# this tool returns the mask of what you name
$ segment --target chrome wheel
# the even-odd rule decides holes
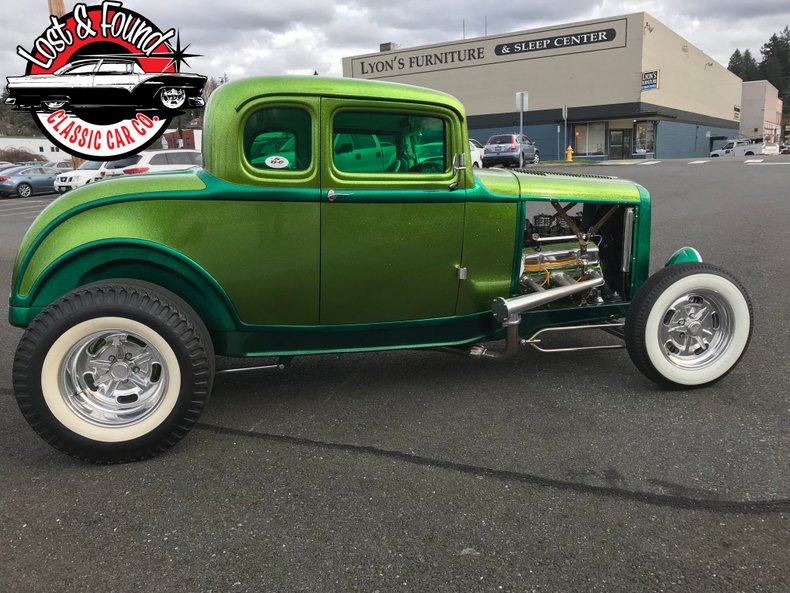
[[[32,194],[32,187],[25,183],[23,183],[18,186],[17,191],[19,197],[24,198],[30,197]]]
[[[660,341],[664,355],[672,364],[685,369],[701,369],[715,362],[728,348],[732,340],[732,311],[728,304],[715,293],[708,291],[699,291],[682,296],[674,301],[665,313],[659,328]]]
[[[93,424],[108,427],[121,427],[134,424],[146,418],[158,408],[167,389],[168,373],[162,354],[151,344],[135,333],[118,329],[109,329],[90,334],[77,342],[70,348],[63,360],[59,375],[61,394],[67,405],[77,416]]]
[[[168,109],[178,109],[186,102],[186,94],[183,89],[171,88],[166,88],[161,91],[160,100],[163,106]]]

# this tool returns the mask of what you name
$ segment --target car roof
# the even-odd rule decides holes
[[[422,87],[384,81],[320,76],[308,76],[273,76],[244,78],[223,84],[213,93],[210,102],[216,107],[220,105],[235,110],[247,103],[263,96],[294,95],[392,100],[408,102],[431,103],[449,107],[464,117],[465,110],[461,102],[451,95],[435,90]]]

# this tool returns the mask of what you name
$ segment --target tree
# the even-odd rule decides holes
[[[752,55],[749,49],[746,49],[743,53],[743,74],[742,79],[746,81],[762,80],[762,77],[758,63]]]
[[[743,56],[740,51],[737,47],[729,59],[728,69],[736,75],[743,79],[744,75],[744,63]]]
[[[775,87],[778,89],[780,97],[782,96],[786,87],[786,82],[783,73],[782,65],[776,56],[772,56],[760,65],[760,70],[764,79],[771,83]]]

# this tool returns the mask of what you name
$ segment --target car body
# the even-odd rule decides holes
[[[711,151],[710,157],[733,156],[753,156],[756,154],[761,154],[762,148],[761,139],[746,138],[744,139],[732,139],[727,141],[721,148]]]
[[[400,349],[437,349],[481,361],[510,360],[524,343],[540,348],[542,332],[601,330],[623,339],[636,368],[661,385],[685,389],[711,384],[730,372],[745,351],[751,334],[752,308],[744,288],[729,273],[703,262],[694,248],[679,248],[662,269],[650,276],[650,196],[642,186],[614,177],[472,168],[464,106],[452,96],[428,89],[366,80],[305,77],[267,77],[237,80],[222,86],[212,95],[204,122],[204,169],[154,175],[129,175],[76,189],[59,198],[34,221],[22,241],[13,268],[9,321],[25,329],[14,361],[14,390],[24,417],[50,444],[72,455],[96,462],[122,462],[151,457],[173,445],[196,423],[211,390],[215,356],[278,358],[269,368],[284,368],[293,356]],[[348,135],[375,136],[374,149],[358,144]],[[395,151],[391,158],[378,153],[384,146]]]
[[[58,172],[56,169],[46,167],[38,165],[24,165],[0,170],[0,197],[16,196],[26,198],[38,193],[52,193],[54,189],[54,179]]]
[[[207,77],[200,75],[176,72],[146,73],[134,58],[94,58],[77,60],[67,64],[51,74],[39,74],[8,78],[8,96],[5,102],[21,109],[38,109],[47,110],[87,108],[103,108],[110,106],[137,108],[152,108],[165,111],[177,111],[185,107],[203,105],[201,93]]]
[[[786,144],[781,144],[779,147],[779,153],[783,155],[786,154],[790,154],[790,145]]]
[[[59,193],[63,193],[99,180],[104,177],[107,161],[85,161],[78,169],[60,172],[56,177],[54,185],[54,190]]]
[[[143,151],[135,155],[117,160],[108,162],[104,168],[102,178],[108,179],[124,175],[185,170],[199,166],[203,160],[200,151],[188,149],[169,149],[167,150],[153,150]]]
[[[483,149],[477,145],[480,143],[476,143],[471,140],[469,142],[470,157],[471,163],[473,168],[482,168],[483,164],[482,157],[483,153]]]
[[[526,135],[512,134],[497,134],[490,137],[485,145],[482,159],[484,168],[498,165],[520,167],[527,163],[537,163],[540,159],[539,149]]]
[[[780,144],[773,142],[764,142],[761,146],[760,155],[780,155]]]

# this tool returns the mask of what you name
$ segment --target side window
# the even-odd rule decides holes
[[[255,168],[265,170],[301,171],[309,168],[312,160],[311,131],[311,116],[306,110],[296,107],[282,107],[278,106],[261,109],[253,114],[246,123],[244,137],[244,151],[247,161]]]
[[[350,173],[437,173],[447,171],[445,124],[441,118],[398,113],[351,111],[341,111],[334,116],[332,131],[334,165],[337,170]]]

